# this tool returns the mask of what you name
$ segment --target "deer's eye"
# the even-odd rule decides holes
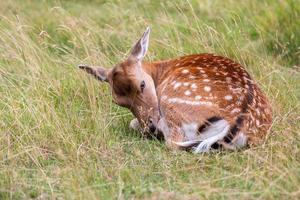
[[[142,81],[140,85],[141,91],[142,93],[145,87],[146,86],[145,81]]]

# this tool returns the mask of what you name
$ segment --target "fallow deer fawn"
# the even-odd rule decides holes
[[[148,48],[150,30],[148,27],[143,35],[133,47],[129,56],[125,61],[109,69],[97,66],[81,65],[78,67],[95,76],[98,80],[108,82],[112,90],[113,99],[116,104],[130,109],[136,118],[130,123],[131,127],[150,134],[162,134],[168,146],[175,148],[193,148],[195,153],[204,152],[217,148],[238,149],[250,145],[256,145],[263,141],[271,125],[272,117],[271,107],[266,97],[242,66],[228,58],[211,54],[201,54],[185,56],[169,60],[154,62],[142,62]]]

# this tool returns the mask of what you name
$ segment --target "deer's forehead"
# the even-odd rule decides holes
[[[115,67],[113,69],[111,73],[113,77],[117,75],[120,75],[125,76],[132,79],[136,74],[140,73],[139,66],[137,62],[131,61],[130,59],[125,61],[121,63],[120,63]]]
[[[135,73],[133,73],[133,72],[130,66],[129,66],[125,63],[121,63],[112,70],[111,75],[111,79],[114,86],[114,89],[126,87],[134,87],[135,83],[137,82],[136,79]]]

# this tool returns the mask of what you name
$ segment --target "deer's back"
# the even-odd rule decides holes
[[[181,57],[173,60],[166,61],[166,64],[171,66],[168,71],[162,75],[163,80],[157,88],[162,109],[165,114],[175,126],[182,126],[183,123],[190,123],[194,122],[198,124],[204,123],[206,119],[217,118],[225,118],[231,125],[233,129],[235,126],[239,127],[239,131],[242,131],[249,136],[249,142],[255,143],[262,139],[262,134],[265,134],[271,123],[271,108],[267,98],[252,79],[244,67],[230,59],[225,57],[208,54],[199,54]],[[234,135],[230,136],[227,137],[234,137]]]

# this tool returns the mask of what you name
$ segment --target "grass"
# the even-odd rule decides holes
[[[237,1],[232,0],[220,1],[158,1],[92,0],[88,1],[78,0],[69,1],[7,0],[0,3],[0,199],[179,199],[300,199],[300,48],[300,3],[295,0],[279,1],[271,0],[265,1],[253,0]],[[163,143],[155,140],[147,140],[127,127],[133,117],[128,111],[112,104],[108,87],[77,70],[75,66],[80,63],[100,64],[109,67],[125,58],[131,46],[148,24],[152,27],[151,41],[147,60],[165,59],[192,53],[211,52],[230,57],[243,64],[258,82],[271,100],[274,112],[274,124],[267,140],[262,146],[237,152],[222,152],[210,154],[194,155],[188,152],[173,152],[167,149]]]

